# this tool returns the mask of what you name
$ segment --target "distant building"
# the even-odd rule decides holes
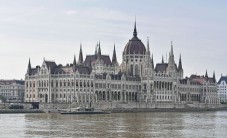
[[[220,99],[220,103],[221,102],[227,103],[227,76],[221,76],[218,82],[218,94]]]
[[[123,61],[119,64],[117,60],[115,45],[113,48],[113,55],[111,60],[109,55],[103,55],[101,51],[100,41],[96,47],[93,55],[87,55],[84,61],[83,58],[82,46],[80,46],[79,59],[77,62],[75,56],[72,63],[65,66],[56,64],[56,62],[44,60],[41,66],[31,67],[30,58],[28,65],[27,72],[25,76],[25,101],[28,102],[53,103],[68,103],[75,102],[79,103],[102,102],[120,102],[124,103],[131,102],[140,102],[154,104],[158,103],[185,104],[194,102],[199,103],[218,104],[220,103],[217,95],[216,82],[215,77],[211,78],[208,75],[202,76],[193,75],[189,78],[183,78],[183,69],[181,57],[180,55],[178,66],[174,57],[173,44],[171,43],[168,61],[164,62],[164,60],[154,66],[153,56],[150,51],[149,40],[147,40],[146,48],[137,35],[136,23],[135,25],[132,37],[125,46],[122,56]]]
[[[213,76],[214,77],[208,77],[207,71],[205,76],[192,75],[188,78],[187,76],[185,79],[181,79],[179,83],[180,83],[179,87],[180,99],[181,102],[190,103],[219,103],[219,98],[217,94],[217,85],[214,73]]]
[[[7,102],[23,102],[24,98],[25,87],[24,86],[24,80],[0,80],[0,95],[4,97],[5,98]]]

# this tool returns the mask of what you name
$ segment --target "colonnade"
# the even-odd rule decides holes
[[[95,93],[97,97],[97,101],[120,101],[124,102],[133,101],[137,101],[138,96],[138,92],[128,92],[112,91],[95,91]]]

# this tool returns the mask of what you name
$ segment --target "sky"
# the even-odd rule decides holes
[[[0,79],[24,79],[30,57],[32,67],[42,64],[43,60],[53,60],[58,64],[63,64],[72,63],[75,54],[78,60],[80,43],[82,46],[84,57],[90,54],[94,54],[96,45],[100,40],[101,46],[102,54],[108,54],[112,59],[113,47],[115,43],[118,63],[122,63],[122,53],[127,42],[132,38],[135,19],[136,18],[138,36],[145,45],[149,36],[150,44],[150,49],[154,56],[154,64],[161,62],[162,54],[166,62],[166,56],[169,52],[171,47],[171,41],[173,41],[173,46],[175,57],[175,61],[178,65],[179,56],[181,53],[184,72],[184,76],[190,76],[191,74],[204,75],[206,70],[211,77],[214,71],[218,80],[221,75],[227,75],[226,55],[227,49],[227,1],[223,0],[148,0],[78,0],[8,0],[0,0]]]

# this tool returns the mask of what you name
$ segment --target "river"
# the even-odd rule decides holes
[[[115,113],[103,115],[62,115],[57,113],[45,114],[47,113],[31,114],[0,114],[0,137],[6,138],[25,137],[90,137],[105,138],[109,137],[116,138],[116,137],[123,138],[123,137],[130,138],[160,137],[167,137],[165,138],[174,137],[187,138],[194,137],[203,138],[211,137],[211,138],[215,137],[222,138],[227,137],[227,111],[218,111],[216,112],[160,112],[138,113]]]

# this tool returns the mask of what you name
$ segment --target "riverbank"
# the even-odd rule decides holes
[[[124,108],[120,109],[116,109],[118,108],[112,109],[106,109],[107,111],[111,111],[111,113],[129,113],[144,112],[197,112],[212,111],[227,111],[227,110],[226,106],[225,108],[144,108],[142,109],[138,108],[122,109]]]
[[[36,109],[0,109],[0,114],[12,114],[27,113],[46,113],[42,110]]]

